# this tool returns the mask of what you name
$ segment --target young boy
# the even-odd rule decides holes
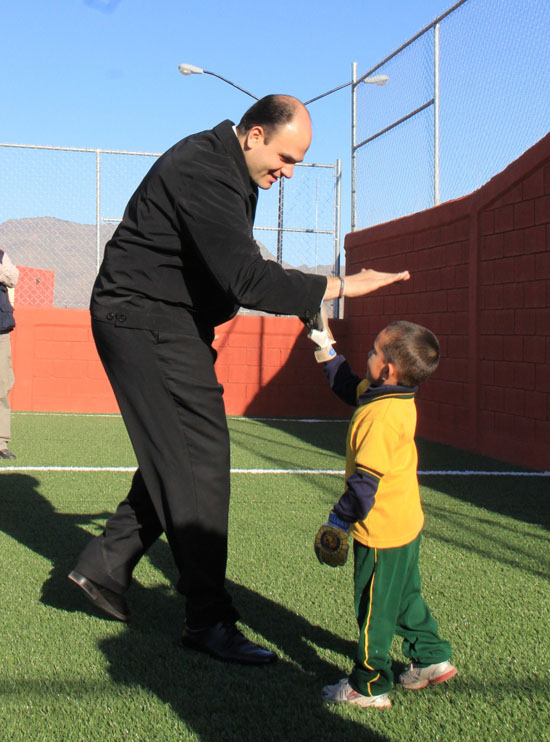
[[[360,636],[351,676],[322,689],[323,700],[383,708],[392,707],[388,692],[394,687],[389,651],[394,633],[403,637],[403,652],[411,661],[409,668],[398,677],[403,688],[415,690],[450,679],[458,672],[450,663],[451,645],[439,637],[437,625],[421,595],[418,561],[422,527],[424,521],[417,478],[417,453],[414,439],[416,423],[415,393],[419,385],[433,373],[439,363],[439,343],[432,332],[414,323],[399,320],[390,324],[378,335],[369,354],[365,381],[354,375],[343,355],[336,355],[332,347],[333,339],[326,323],[325,349],[317,348],[316,357],[321,362],[332,389],[344,401],[357,407],[348,429],[346,461],[346,489],[317,534],[314,548],[320,562],[336,567],[346,561],[349,535],[353,537],[355,606]]]

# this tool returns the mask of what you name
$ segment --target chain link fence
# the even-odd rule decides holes
[[[550,2],[546,0],[462,0],[409,41],[358,79],[353,89],[356,95],[357,121],[355,148],[356,165],[355,230],[429,208],[435,204],[462,196],[478,188],[503,169],[548,132],[550,121],[550,69],[548,53],[550,46]],[[374,73],[388,75],[388,83],[382,89],[361,83]]]
[[[79,308],[88,307],[91,288],[101,262],[105,246],[119,223],[128,200],[159,154],[150,153],[8,144],[0,144],[0,246],[18,266],[24,266],[15,296],[17,304]],[[283,265],[326,275],[340,274],[340,162],[333,165],[297,165],[292,179],[260,193],[254,233],[265,257],[279,260]]]

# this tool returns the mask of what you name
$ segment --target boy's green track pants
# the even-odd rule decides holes
[[[354,541],[354,558],[355,608],[360,634],[354,668],[350,678],[350,684],[358,693],[371,696],[384,694],[393,688],[393,677],[389,652],[394,633],[403,637],[403,653],[417,666],[423,667],[448,660],[451,655],[451,645],[439,637],[437,624],[421,594],[421,586],[419,568],[419,551],[421,539],[421,533],[415,540],[404,546],[385,549],[366,547]]]

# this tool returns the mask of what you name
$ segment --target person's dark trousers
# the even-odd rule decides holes
[[[421,538],[420,534],[410,543],[400,547],[383,549],[366,547],[354,540],[354,565],[355,607],[360,636],[354,667],[349,679],[352,688],[363,695],[373,696],[386,693],[393,688],[393,676],[389,652],[394,633],[403,638],[402,651],[416,666],[423,667],[448,660],[452,654],[449,642],[440,638],[437,624],[421,594],[421,585],[419,569],[419,553]]]
[[[134,566],[155,540],[165,531],[180,577],[177,588],[186,596],[186,621],[190,628],[202,628],[223,621],[235,621],[239,617],[224,586],[227,555],[227,535],[230,481],[229,437],[222,395],[224,389],[217,381],[214,369],[215,354],[210,344],[213,334],[199,331],[188,314],[176,331],[133,329],[93,319],[92,326],[96,346],[113,389],[134,449],[139,466],[128,495],[108,521],[104,533],[90,542],[81,554],[75,569],[86,577],[120,594],[129,588]]]

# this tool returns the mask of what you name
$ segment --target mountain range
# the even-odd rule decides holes
[[[54,307],[87,308],[92,287],[106,242],[110,239],[117,225],[112,223],[100,225],[99,258],[95,225],[63,220],[53,217],[30,217],[8,220],[0,224],[0,249],[6,251],[14,264],[53,271],[55,275],[55,286]],[[318,266],[314,268],[302,265],[297,269],[307,272],[312,272],[328,276],[332,274],[332,266]],[[258,242],[262,256],[266,259],[275,260],[275,256],[260,242]],[[295,267],[283,261],[283,265],[286,269]]]

